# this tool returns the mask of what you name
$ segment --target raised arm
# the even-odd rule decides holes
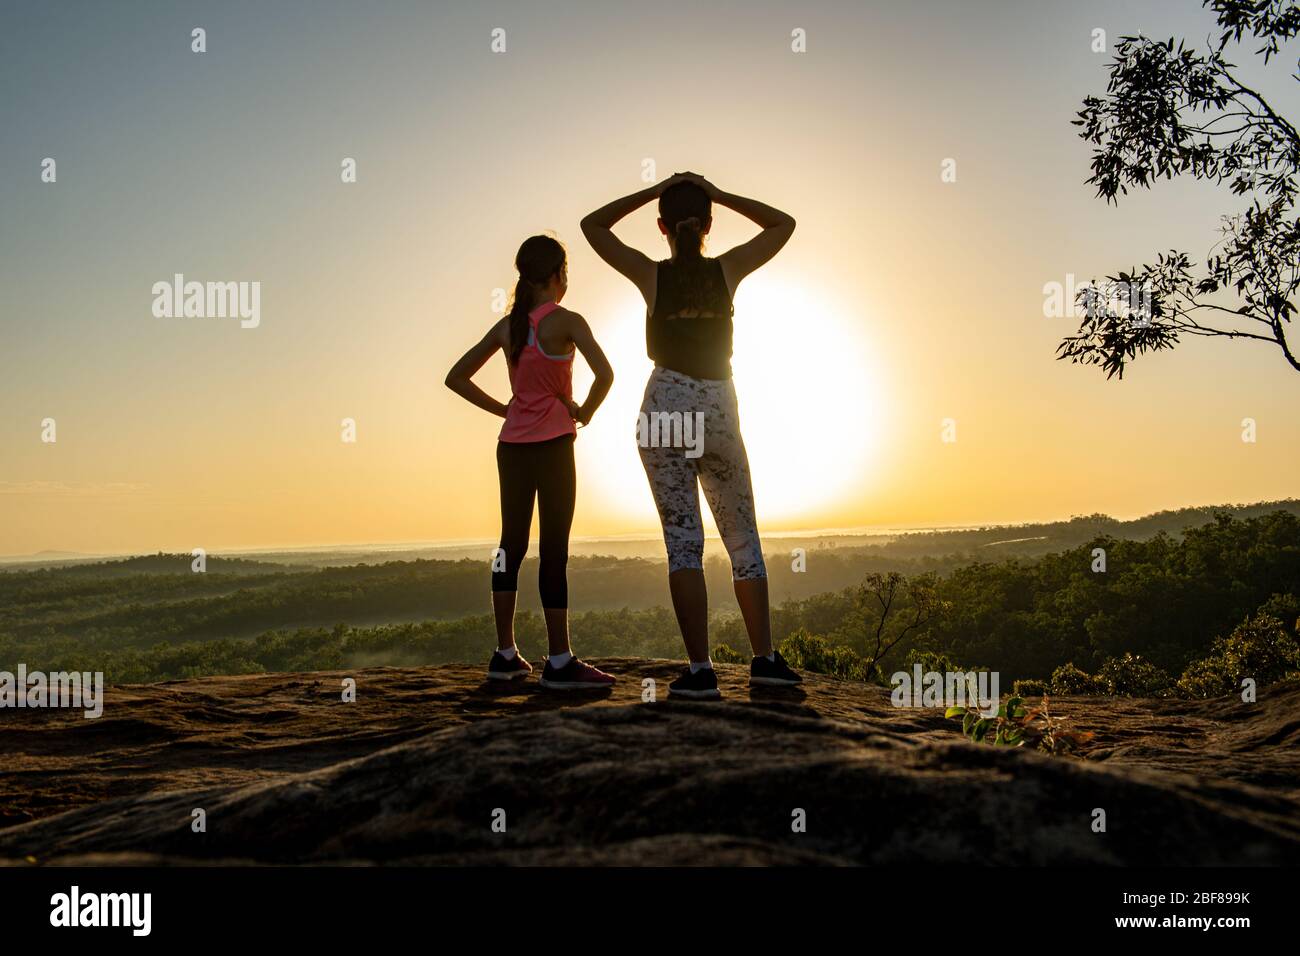
[[[760,227],[762,231],[752,239],[727,251],[719,257],[729,286],[733,293],[742,279],[774,257],[790,239],[797,223],[792,216],[757,200],[722,191],[706,180],[693,174],[688,174],[705,190],[713,202],[746,217]]]
[[[614,380],[613,370],[582,315],[569,312],[567,331],[576,348],[593,371],[594,380],[586,400],[581,404],[570,408],[572,417],[586,426],[609,392]]]
[[[656,199],[675,178],[671,176],[668,180],[613,201],[589,214],[581,222],[582,232],[594,251],[607,263],[634,283],[648,302],[653,295],[656,278],[656,264],[641,252],[625,244],[613,233],[612,228],[616,223],[644,205]]]
[[[472,378],[498,350],[508,349],[508,330],[506,319],[499,322],[476,344],[459,359],[445,377],[446,386],[476,406],[502,418],[506,416],[508,405],[495,399],[473,382]]]

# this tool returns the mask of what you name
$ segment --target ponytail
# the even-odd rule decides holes
[[[515,265],[519,274],[508,319],[509,341],[510,347],[509,360],[512,365],[517,364],[528,339],[529,331],[529,315],[535,306],[537,290],[544,287],[550,280],[564,269],[566,261],[565,249],[559,241],[549,236],[539,235],[526,239],[521,245],[516,256]]]
[[[530,282],[521,275],[516,283],[511,310],[508,316],[510,351],[510,364],[517,364],[523,349],[526,345],[529,329],[529,314],[532,310],[533,288]]]
[[[699,261],[703,253],[703,237],[711,221],[712,203],[706,191],[696,183],[689,181],[681,181],[665,189],[658,199],[659,216],[668,234],[672,237],[677,260],[690,262]]]
[[[701,259],[703,247],[703,239],[700,220],[696,217],[689,217],[678,222],[675,227],[675,246],[678,259],[686,261]]]

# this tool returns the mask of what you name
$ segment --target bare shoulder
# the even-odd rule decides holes
[[[559,325],[566,331],[572,332],[586,327],[586,319],[579,313],[558,305],[549,318],[559,319]]]
[[[495,341],[504,348],[508,349],[509,345],[509,319],[506,317],[499,320],[492,326],[485,338]]]

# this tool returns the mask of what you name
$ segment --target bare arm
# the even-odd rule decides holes
[[[506,319],[499,322],[476,344],[459,359],[448,373],[445,380],[446,386],[474,405],[499,417],[506,417],[508,405],[495,399],[473,382],[472,378],[498,350],[509,349]]]
[[[569,313],[568,333],[576,348],[582,355],[594,373],[594,380],[586,400],[579,406],[572,406],[570,410],[573,417],[584,425],[588,424],[596,411],[607,395],[614,381],[613,370],[585,320],[580,314]]]
[[[607,263],[634,283],[648,302],[655,291],[656,264],[640,251],[626,245],[613,233],[612,228],[616,223],[644,205],[656,199],[678,177],[670,177],[668,180],[613,201],[587,215],[580,223],[583,234],[595,252]]]
[[[687,174],[705,190],[713,202],[746,217],[763,230],[752,239],[727,251],[719,257],[729,286],[733,293],[742,279],[774,257],[790,239],[796,224],[792,216],[757,200],[722,191],[706,180],[694,174]]]

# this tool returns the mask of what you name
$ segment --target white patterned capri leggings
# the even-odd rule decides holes
[[[637,426],[638,447],[662,524],[670,572],[703,568],[704,536],[698,491],[701,486],[731,562],[734,580],[759,579],[767,576],[757,529],[749,464],[740,429],[736,394],[732,380],[696,379],[673,370],[657,366],[649,378]]]

